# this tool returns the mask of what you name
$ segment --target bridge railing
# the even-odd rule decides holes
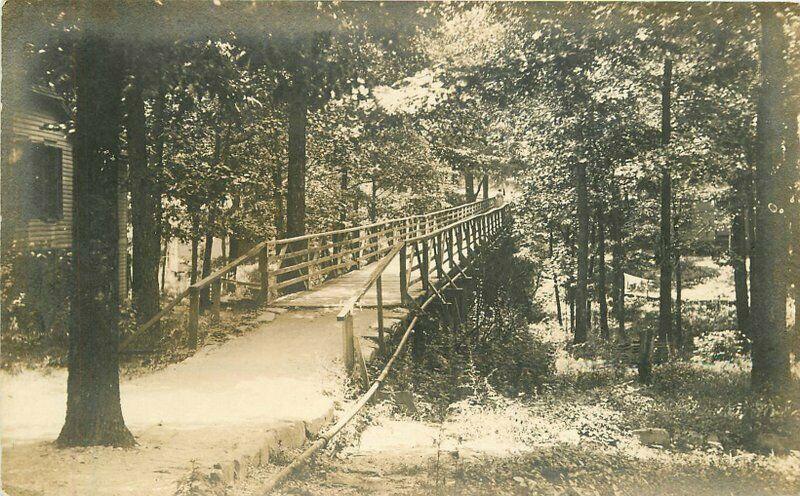
[[[367,385],[366,369],[360,352],[361,348],[353,329],[353,313],[362,297],[374,286],[376,293],[377,326],[379,347],[385,351],[384,324],[384,306],[382,276],[394,258],[400,256],[400,293],[402,302],[409,303],[412,299],[410,288],[418,284],[422,285],[422,291],[425,296],[438,292],[433,282],[434,274],[437,281],[452,281],[453,273],[460,271],[478,248],[498,234],[504,223],[505,205],[499,205],[465,217],[452,218],[449,223],[440,223],[437,227],[419,230],[396,243],[374,267],[368,279],[342,306],[336,318],[342,323],[343,349],[343,362],[349,373],[357,364],[362,371],[362,377]]]
[[[471,217],[492,207],[497,200],[490,198],[448,208],[425,214],[387,220],[349,228],[282,239],[272,239],[259,242],[242,255],[182,291],[159,312],[122,341],[120,349],[126,348],[137,338],[145,333],[188,297],[189,303],[187,328],[190,348],[197,347],[200,313],[200,296],[204,289],[209,291],[211,322],[220,320],[222,284],[248,287],[254,290],[257,300],[261,303],[270,303],[287,291],[309,289],[331,278],[359,268],[382,258],[402,241],[435,232],[445,226]],[[256,281],[239,280],[237,268],[256,261]]]

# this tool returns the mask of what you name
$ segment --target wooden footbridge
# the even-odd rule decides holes
[[[198,346],[204,330],[221,317],[221,304],[254,298],[260,305],[256,316],[244,323],[251,331],[217,346],[205,346],[190,358],[146,374],[121,378],[120,395],[126,422],[140,445],[136,450],[84,451],[56,450],[51,442],[63,424],[67,394],[66,370],[31,378],[25,373],[3,377],[3,482],[27,494],[50,494],[54,483],[74,494],[172,496],[188,480],[204,481],[220,491],[246,478],[250,467],[267,463],[276,449],[307,447],[306,451],[267,482],[258,494],[267,493],[324,446],[368,404],[387,379],[423,315],[439,317],[444,328],[457,326],[462,321],[475,280],[468,275],[492,253],[487,248],[502,235],[508,210],[495,198],[415,216],[387,220],[358,227],[281,240],[266,240],[181,293],[156,316],[121,344],[128,347],[144,332],[157,332],[162,326],[152,325],[169,313],[188,312],[185,332],[178,333],[181,345]],[[363,393],[356,401],[345,401],[342,363]],[[369,377],[365,361],[378,349],[385,366],[376,377]],[[201,291],[208,289],[211,301],[205,314],[200,313]],[[324,429],[339,404],[348,408],[337,413],[337,423]],[[251,318],[240,312],[225,313],[225,318]]]
[[[377,309],[378,341],[384,347],[384,310],[391,307],[408,306],[422,297],[439,293],[466,265],[472,254],[486,243],[494,239],[504,223],[505,208],[500,198],[494,197],[424,214],[386,220],[350,228],[283,239],[270,239],[258,243],[247,252],[211,274],[191,285],[120,345],[124,349],[188,297],[189,301],[187,331],[190,348],[197,348],[200,323],[200,295],[203,290],[210,291],[210,321],[219,322],[223,287],[245,287],[258,302],[272,307],[299,308],[342,308],[338,318],[342,322],[345,347],[344,362],[349,369],[353,366],[352,313],[357,306]]]

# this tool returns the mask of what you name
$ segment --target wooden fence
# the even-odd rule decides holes
[[[446,247],[451,261],[454,247],[468,246],[479,236],[488,232],[489,225],[474,224],[475,219],[492,208],[496,201],[492,198],[465,204],[425,214],[387,220],[350,228],[283,239],[273,239],[259,242],[244,254],[185,289],[148,321],[121,342],[120,349],[125,349],[138,337],[144,334],[188,297],[189,303],[187,328],[190,347],[196,348],[198,341],[201,291],[208,288],[210,295],[210,313],[212,322],[218,322],[220,317],[222,284],[239,285],[252,288],[260,304],[272,302],[283,293],[299,289],[309,289],[327,280],[381,259],[396,248],[400,254],[404,297],[408,292],[408,286],[421,282],[428,288],[429,276],[436,266],[430,264],[430,256],[441,257],[444,241],[431,241],[435,236],[442,237],[449,227],[473,219],[455,239],[450,232]],[[253,261],[257,263],[257,282],[241,280],[237,277],[237,268]],[[419,260],[414,264],[409,246],[413,249]],[[416,272],[417,278],[411,277]]]
[[[397,241],[375,266],[366,282],[345,302],[337,316],[342,325],[343,347],[343,361],[346,369],[351,373],[357,364],[362,370],[362,377],[368,387],[368,380],[358,341],[353,332],[353,313],[360,299],[374,286],[376,290],[378,342],[381,349],[385,349],[383,315],[384,311],[382,275],[396,256],[400,255],[400,292],[403,303],[411,303],[410,288],[418,284],[422,285],[423,298],[434,293],[444,301],[432,281],[434,274],[438,283],[451,282],[456,274],[463,275],[463,269],[478,248],[498,236],[505,222],[505,206],[497,206],[431,229],[424,229]]]

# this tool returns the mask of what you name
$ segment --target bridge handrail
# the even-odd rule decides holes
[[[376,298],[378,341],[380,347],[384,350],[383,300],[381,279],[384,272],[395,257],[401,254],[400,281],[401,301],[407,301],[407,294],[411,270],[407,269],[407,246],[423,243],[424,257],[416,268],[422,273],[421,278],[426,295],[429,291],[430,284],[428,278],[431,272],[428,255],[429,249],[427,241],[436,237],[439,242],[436,254],[436,270],[440,272],[442,278],[450,276],[444,270],[442,238],[443,233],[447,233],[448,252],[452,271],[454,259],[454,233],[468,225],[473,225],[477,222],[482,224],[483,229],[479,229],[479,236],[473,235],[467,245],[468,252],[472,247],[477,246],[502,226],[502,216],[505,206],[501,205],[453,222],[428,232],[399,241],[388,254],[381,259],[371,272],[369,277],[341,306],[336,320],[343,323],[344,359],[345,367],[351,371],[358,354],[356,350],[360,349],[353,334],[353,311],[360,300],[374,284],[376,288]],[[461,242],[459,237],[458,247],[459,263],[464,261]]]
[[[432,212],[385,220],[368,224],[319,233],[313,233],[289,238],[265,240],[258,243],[242,255],[194,283],[181,292],[161,310],[120,343],[119,349],[124,349],[133,341],[151,328],[188,296],[190,301],[188,329],[191,347],[196,347],[199,315],[199,293],[210,286],[213,321],[219,320],[221,285],[222,279],[240,266],[258,257],[260,280],[260,298],[269,302],[269,272],[275,275],[298,272],[302,275],[283,281],[276,281],[274,292],[290,285],[302,283],[311,286],[310,279],[315,276],[320,277],[338,269],[347,271],[359,266],[365,260],[376,258],[410,235],[428,231],[432,227],[439,230],[438,222],[471,210],[484,211],[497,200],[493,197],[446,208]],[[329,243],[312,248],[288,251],[291,244],[323,239],[327,237],[332,238]],[[321,252],[331,248],[332,254],[321,258],[281,265],[285,260]],[[335,261],[339,263],[320,270],[315,274],[309,273],[302,274],[302,269],[313,266],[315,262]],[[388,230],[395,231],[393,237],[385,237],[390,247],[380,248],[380,237]],[[275,252],[276,256],[273,260],[278,262],[278,270],[269,271],[270,252]],[[354,238],[346,238],[348,234],[367,230],[367,234]],[[354,244],[358,243],[359,247],[346,249],[336,253],[336,248]],[[233,279],[225,283],[252,285]],[[373,249],[364,255],[364,241],[370,241],[365,247]],[[343,261],[350,254],[351,260]],[[340,235],[343,239],[333,241]],[[381,227],[380,232],[371,232]],[[403,228],[406,232],[396,233]]]

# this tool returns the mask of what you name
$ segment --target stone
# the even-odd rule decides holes
[[[264,312],[255,319],[254,321],[256,324],[260,324],[272,322],[275,318],[277,314],[270,312]]]
[[[398,391],[393,394],[393,399],[397,406],[406,413],[412,415],[418,413],[415,405],[413,396],[410,392],[406,391]]]
[[[670,442],[670,435],[665,429],[659,428],[644,428],[631,431],[639,440],[641,444],[649,446],[655,445],[662,446],[667,446]]]

